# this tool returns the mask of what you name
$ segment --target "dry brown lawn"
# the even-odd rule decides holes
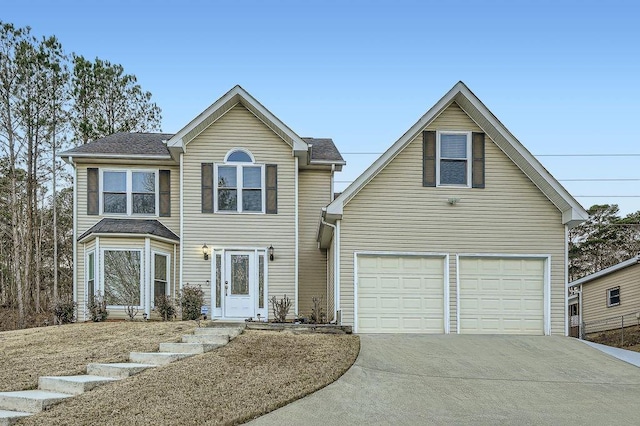
[[[21,420],[18,424],[31,425],[86,425],[91,424],[130,425],[239,424],[278,408],[333,382],[353,364],[359,351],[359,338],[353,335],[295,334],[287,332],[259,331],[246,331],[225,347],[162,367],[151,369],[130,378],[105,385],[55,406],[48,411]],[[63,366],[68,354],[96,351],[83,341],[65,344],[65,352],[54,352],[41,343],[32,351],[44,353],[41,358],[60,358],[59,365]],[[111,345],[111,335],[127,334],[117,328],[121,326],[131,327],[131,323],[91,324],[96,341]],[[184,334],[184,330],[158,329],[165,334],[148,343],[156,348],[159,342],[177,340],[176,336]],[[141,324],[130,336],[135,339],[138,334],[153,335],[147,326],[156,324]],[[114,351],[112,360],[124,360],[132,347]],[[16,332],[0,333],[3,345]],[[62,330],[79,328],[89,324],[58,327]],[[23,346],[22,353],[27,359],[32,350]],[[175,326],[182,324],[189,331],[195,327],[181,323],[167,323]],[[67,374],[68,370],[55,373],[48,371],[37,374]],[[14,357],[21,353],[13,348]],[[28,383],[36,383],[35,377]],[[108,326],[103,331],[99,326]],[[32,340],[27,336],[23,341]]]
[[[157,351],[160,342],[178,342],[183,334],[191,333],[196,327],[196,322],[121,322],[83,323],[0,332],[0,391],[10,391],[32,389],[36,389],[38,377],[42,375],[67,375],[84,374],[87,363],[94,362],[126,362],[130,351]]]
[[[633,325],[624,328],[624,333],[620,328],[616,329],[593,333],[586,334],[586,340],[591,341],[609,346],[620,348],[633,351],[640,352],[640,325]]]

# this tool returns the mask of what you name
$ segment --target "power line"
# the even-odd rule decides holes
[[[591,154],[539,154],[533,156],[537,157],[640,157],[640,153],[595,153]],[[379,155],[383,154],[383,152],[341,152],[342,155]]]
[[[640,198],[640,195],[574,195],[575,198]]]
[[[579,178],[575,179],[558,179],[559,182],[636,182],[640,181],[640,178]],[[334,183],[349,183],[354,182],[351,180],[335,180]]]

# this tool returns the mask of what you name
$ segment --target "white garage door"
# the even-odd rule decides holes
[[[444,333],[444,258],[417,256],[386,256],[358,255],[357,260],[358,269],[357,292],[357,332],[362,333]]]
[[[461,258],[459,264],[459,304],[460,332],[471,334],[528,334],[539,335],[544,334],[544,291],[545,263],[544,259],[494,258]]]

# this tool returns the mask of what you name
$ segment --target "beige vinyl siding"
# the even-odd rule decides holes
[[[335,272],[334,265],[335,261],[334,256],[333,240],[329,246],[326,253],[327,259],[327,290],[326,288],[327,296],[327,321],[333,321],[335,316]]]
[[[321,297],[325,305],[327,301],[326,256],[326,250],[318,249],[317,236],[321,213],[321,209],[330,202],[331,180],[331,172],[327,170],[307,170],[299,171],[299,302],[300,306],[299,314],[305,316],[311,315],[312,297]]]
[[[582,320],[586,323],[588,332],[589,322],[599,321],[618,316],[633,314],[640,312],[640,264],[636,264],[594,280],[582,285]],[[620,287],[620,304],[615,306],[607,307],[608,301],[607,290],[616,287]],[[614,325],[619,326],[619,321]]]
[[[451,331],[456,331],[456,254],[486,253],[491,254],[542,254],[551,256],[551,333],[563,335],[565,331],[564,301],[565,297],[564,278],[564,227],[561,222],[561,213],[490,139],[486,138],[485,189],[459,188],[431,188],[422,186],[422,133],[405,147],[388,166],[375,177],[353,198],[345,205],[341,228],[341,303],[343,324],[354,324],[353,301],[353,253],[358,250],[411,251],[449,254],[450,314]],[[456,104],[453,104],[428,126],[428,130],[482,131]],[[448,203],[448,198],[460,198],[454,206]]]
[[[202,285],[208,306],[211,301],[211,289],[205,282],[211,279],[211,259],[205,262],[201,248],[205,242],[209,248],[254,248],[265,249],[272,244],[275,250],[275,261],[267,261],[269,298],[274,295],[279,298],[284,294],[294,300],[295,288],[294,258],[295,252],[295,163],[291,147],[242,106],[236,106],[189,143],[184,154],[184,197],[184,231],[182,245],[183,251],[183,284]],[[251,151],[258,164],[278,164],[278,214],[201,213],[201,162],[222,163],[227,152],[233,148],[243,148]],[[291,314],[295,311],[292,305]]]

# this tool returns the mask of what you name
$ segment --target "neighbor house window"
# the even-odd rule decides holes
[[[216,184],[215,188],[216,212],[243,212],[264,213],[264,165],[256,164],[254,158],[248,151],[237,149],[229,152],[226,156],[224,164],[216,164]]]
[[[102,213],[109,214],[142,215],[155,215],[157,210],[157,171],[135,170],[104,170],[102,173]]]
[[[95,295],[95,251],[90,251],[87,256],[87,262],[86,266],[87,270],[87,300],[90,304]]]
[[[438,169],[437,173],[438,185],[447,186],[470,186],[471,167],[471,163],[470,159],[471,155],[471,133],[467,132],[438,132],[438,139],[437,152],[438,158],[437,165]]]
[[[141,267],[141,250],[111,250],[105,249],[103,252],[103,271],[104,276],[103,283],[104,297],[108,306],[136,306],[141,307],[142,303],[141,292],[141,284],[142,280]]]
[[[609,307],[616,306],[620,304],[620,289],[619,287],[615,287],[607,290],[607,306]]]
[[[169,293],[168,282],[168,273],[169,265],[168,256],[163,254],[154,253],[153,264],[154,279],[153,282],[153,304],[155,307],[155,302],[158,297],[170,294]]]

